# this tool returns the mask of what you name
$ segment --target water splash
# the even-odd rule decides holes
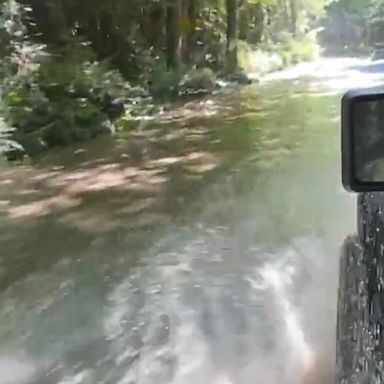
[[[216,233],[214,241],[211,230],[209,241],[203,236],[185,245],[176,252],[163,253],[148,257],[148,265],[140,265],[133,274],[115,289],[109,300],[110,304],[104,320],[106,334],[111,341],[111,351],[117,365],[122,364],[127,370],[119,382],[144,384],[159,383],[190,384],[197,382],[211,384],[253,384],[256,378],[270,384],[292,384],[311,383],[315,362],[315,354],[307,339],[298,308],[291,301],[293,285],[300,272],[288,259],[296,252],[292,249],[273,254],[254,255],[258,258],[283,260],[278,262],[268,261],[252,271],[243,270],[236,273],[222,273],[225,268],[225,254],[218,258],[214,256],[219,250],[213,251],[213,245],[222,246],[223,238]],[[209,271],[201,267],[202,259],[209,254],[218,261],[215,269],[212,265]]]

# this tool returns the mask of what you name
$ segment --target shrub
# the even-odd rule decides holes
[[[285,64],[292,64],[297,63],[303,61],[310,61],[316,59],[320,53],[320,49],[316,37],[316,32],[312,31],[307,34],[296,37],[289,36],[280,44],[279,48]]]
[[[215,88],[216,78],[214,72],[209,68],[196,68],[189,71],[184,75],[180,85],[179,93],[183,94],[187,94],[206,93],[211,91]]]
[[[7,122],[17,129],[12,136],[17,142],[25,141],[25,136],[32,134],[41,139],[49,146],[62,145],[91,138],[102,132],[108,132],[107,116],[102,104],[106,94],[113,98],[124,96],[127,86],[118,72],[109,70],[107,65],[103,63],[93,62],[78,63],[70,60],[61,60],[49,58],[39,66],[37,70],[23,76],[15,75],[9,79],[3,88],[4,115]]]
[[[183,70],[168,70],[165,64],[161,64],[152,69],[149,75],[148,82],[149,89],[152,96],[158,99],[166,98],[178,95],[179,85],[182,79],[183,75]]]
[[[285,66],[304,61],[309,61],[317,58],[321,52],[317,41],[315,32],[310,32],[307,34],[294,37],[288,33],[280,33],[274,42],[270,41],[266,41],[261,44],[255,49],[245,43],[239,44],[239,61],[243,69],[249,72],[264,73],[281,69]]]

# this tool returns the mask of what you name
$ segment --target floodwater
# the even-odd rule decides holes
[[[383,79],[381,69],[368,61],[353,59],[327,59],[268,76],[261,83],[174,108],[140,124],[138,130],[51,153],[32,165],[3,170],[0,181],[0,384],[292,384],[333,382],[338,258],[342,241],[355,227],[355,198],[342,190],[340,178],[339,127],[340,94],[349,87],[376,85]]]

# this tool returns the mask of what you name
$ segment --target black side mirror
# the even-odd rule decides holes
[[[347,190],[355,192],[363,192],[384,191],[384,88],[379,89],[361,90],[348,92],[343,98],[342,103],[342,173],[343,185]]]

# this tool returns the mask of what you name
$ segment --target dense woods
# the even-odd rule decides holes
[[[115,127],[126,128],[128,118],[139,109],[155,102],[175,98],[182,94],[210,92],[218,87],[217,78],[244,83],[248,83],[247,72],[259,73],[280,68],[289,64],[314,58],[319,52],[316,37],[317,31],[325,15],[326,0],[80,0],[0,0],[0,52],[2,59],[0,66],[0,137],[2,149],[17,141],[33,157],[45,148],[88,139]],[[335,6],[339,8],[362,3],[356,0],[340,0]],[[361,12],[366,12],[366,7],[361,6]]]
[[[339,54],[344,50],[347,54],[356,53],[371,53],[374,48],[383,44],[384,30],[384,2],[381,0],[340,0],[331,2],[326,7],[326,17],[324,21],[323,30],[321,34],[321,41],[327,46],[331,53]]]

